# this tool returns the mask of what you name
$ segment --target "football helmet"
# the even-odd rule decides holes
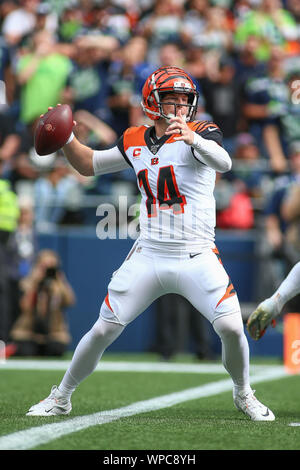
[[[148,77],[143,87],[142,94],[142,107],[146,115],[152,120],[157,120],[161,118],[168,120],[173,116],[164,114],[161,100],[164,93],[185,93],[188,97],[188,104],[187,102],[188,111],[186,115],[186,121],[193,121],[196,115],[199,94],[193,81],[185,71],[175,66],[160,67]],[[175,108],[175,116],[176,112],[176,104],[174,104]]]

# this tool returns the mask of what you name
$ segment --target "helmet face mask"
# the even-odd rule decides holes
[[[168,122],[173,117],[177,116],[177,108],[179,107],[180,109],[185,108],[185,113],[180,116],[186,121],[190,120],[193,110],[193,101],[191,104],[191,99],[194,99],[194,95],[191,96],[185,93],[184,94],[187,98],[187,103],[180,102],[176,102],[178,96],[178,92],[168,92],[164,93],[159,93],[158,109],[159,107],[161,117],[165,119]],[[163,110],[167,107],[172,109],[172,111],[168,113]],[[172,99],[172,94],[176,95],[175,99]],[[168,99],[165,98],[165,95],[168,95]],[[182,94],[184,93],[179,93]]]
[[[142,94],[143,96],[142,107],[145,113],[150,119],[155,120],[162,118],[168,120],[173,117],[170,113],[166,115],[163,110],[163,104],[170,104],[174,105],[174,111],[176,116],[176,107],[180,104],[172,103],[162,102],[163,94],[182,93],[188,96],[188,101],[186,105],[188,109],[185,119],[187,121],[192,121],[194,118],[197,110],[198,98],[198,93],[195,85],[190,77],[181,69],[177,67],[162,67],[149,76],[144,85]]]

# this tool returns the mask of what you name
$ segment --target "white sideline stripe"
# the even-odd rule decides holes
[[[202,364],[168,363],[142,362],[118,361],[120,362],[110,361],[101,361],[95,371],[106,371],[129,372],[159,372],[190,373],[227,373],[222,364]],[[54,360],[16,360],[12,359],[0,364],[0,369],[7,370],[66,370],[71,362],[64,360],[60,361]],[[281,370],[284,366],[260,365],[253,365],[250,369],[251,372],[264,371],[267,369]]]
[[[142,401],[136,402],[124,407],[110,410],[103,411],[88,415],[76,417],[63,422],[53,423],[35,427],[9,434],[0,438],[0,450],[25,450],[30,449],[57,439],[65,435],[95,426],[101,425],[127,417],[143,413],[151,412],[176,405],[188,401],[219,394],[226,391],[232,390],[232,379],[226,379],[196,387]],[[253,376],[251,380],[252,384],[281,378],[288,375],[285,370],[266,370]],[[31,420],[35,417],[27,417]]]
[[[300,426],[300,422],[296,422],[298,423],[290,423],[289,426],[296,427]]]

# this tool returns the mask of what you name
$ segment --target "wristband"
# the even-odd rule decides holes
[[[65,145],[70,144],[74,138],[75,137],[73,132],[71,132],[71,133],[68,140]]]

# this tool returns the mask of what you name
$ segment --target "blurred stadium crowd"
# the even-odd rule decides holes
[[[111,148],[127,127],[147,123],[140,106],[142,86],[147,76],[159,66],[174,65],[184,68],[196,82],[200,95],[197,119],[211,119],[220,126],[224,136],[224,145],[233,159],[233,171],[217,176],[215,196],[217,204],[217,228],[250,230],[258,227],[262,221],[265,231],[264,242],[275,257],[281,257],[287,239],[295,251],[288,256],[300,259],[300,237],[298,228],[300,175],[300,0],[81,0],[1,0],[0,9],[0,201],[7,201],[0,205],[0,233],[15,232],[14,243],[24,263],[18,266],[27,275],[34,251],[34,238],[37,231],[68,224],[89,225],[91,208],[93,213],[102,199],[113,201],[120,193],[134,199],[138,197],[135,176],[130,170],[95,178],[82,177],[72,170],[61,153],[42,157],[36,156],[33,143],[34,127],[39,116],[57,103],[71,104],[77,124],[75,133],[82,142],[98,149]]]
[[[175,65],[183,67],[197,83],[200,94],[200,104],[197,118],[214,120],[223,131],[224,145],[234,160],[233,171],[218,178],[216,192],[218,215],[217,227],[248,229],[255,225],[255,216],[261,212],[278,176],[292,174],[295,153],[299,155],[300,131],[300,5],[298,0],[163,0],[110,0],[6,0],[1,2],[0,78],[1,82],[0,139],[1,175],[10,181],[21,202],[31,200],[35,208],[34,219],[39,228],[51,224],[88,223],[88,211],[83,207],[94,199],[85,197],[124,193],[135,196],[137,191],[134,175],[129,171],[97,178],[81,178],[73,172],[63,159],[53,155],[38,159],[33,146],[33,130],[39,115],[58,103],[70,103],[78,124],[76,132],[81,141],[100,149],[112,146],[127,127],[146,122],[140,106],[142,85],[150,72],[163,65]]]

